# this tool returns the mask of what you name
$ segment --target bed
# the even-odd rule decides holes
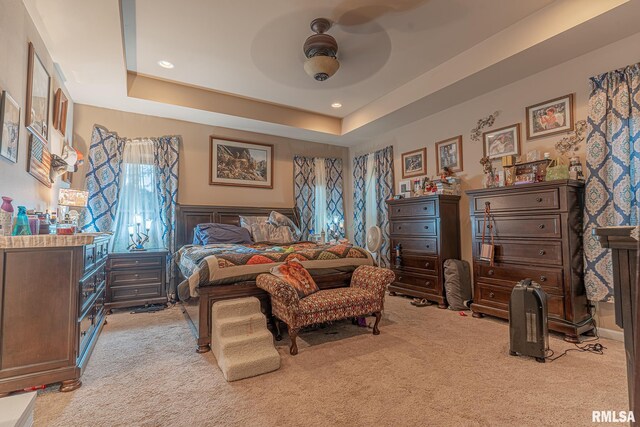
[[[309,269],[319,288],[324,289],[349,286],[352,272],[360,265],[373,265],[373,260],[368,252],[361,248],[344,246],[328,247],[316,247],[312,244],[302,243],[295,245],[275,245],[280,247],[275,249],[269,245],[241,245],[247,248],[234,248],[235,245],[223,245],[226,247],[192,247],[194,227],[202,223],[215,223],[240,225],[239,216],[268,216],[273,209],[291,218],[297,225],[299,222],[295,209],[277,208],[230,207],[182,205],[179,204],[177,210],[177,244],[180,249],[175,266],[179,284],[178,286],[185,312],[194,327],[197,337],[197,352],[209,352],[211,341],[211,307],[216,301],[253,296],[260,300],[263,312],[267,315],[267,319],[272,322],[271,309],[268,294],[255,286],[255,277],[260,273],[268,270],[290,256],[295,256]],[[268,257],[269,261],[247,262],[248,258],[255,257]],[[197,265],[205,265],[204,272],[198,270]],[[208,261],[200,263],[206,256]],[[182,268],[177,267],[180,262]]]

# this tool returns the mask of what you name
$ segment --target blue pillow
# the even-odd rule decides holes
[[[215,243],[226,244],[248,244],[252,243],[251,237],[247,229],[233,225],[228,224],[208,223],[198,224],[194,230],[194,239],[193,244],[200,245],[217,244]]]

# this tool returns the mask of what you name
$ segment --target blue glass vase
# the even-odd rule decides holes
[[[31,235],[31,233],[28,216],[27,215],[25,206],[18,206],[18,214],[17,214],[15,226],[14,226],[12,235],[16,236],[25,235]]]

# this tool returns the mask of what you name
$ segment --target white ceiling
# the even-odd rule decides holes
[[[123,0],[124,21],[133,23],[123,40],[119,0],[23,0],[52,56],[67,77],[66,83],[74,102],[320,142],[348,144],[430,114],[533,73],[639,31],[640,0],[530,0],[524,1],[502,0],[326,0],[321,2],[306,0],[180,0]],[[126,69],[149,76],[342,118],[342,136],[318,131],[312,128],[230,115],[222,108],[194,108],[186,103],[135,98],[128,95]],[[304,74],[302,45],[311,32],[308,22],[321,15],[337,22],[329,32],[338,41],[341,69],[327,82],[317,82]],[[169,70],[158,67],[157,60],[170,60],[176,67]],[[340,110],[331,109],[330,103],[338,101],[344,105]],[[500,68],[500,79],[488,72]]]

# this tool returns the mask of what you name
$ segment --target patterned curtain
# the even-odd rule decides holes
[[[359,246],[364,247],[366,240],[366,232],[365,228],[366,210],[365,192],[366,184],[366,172],[367,154],[353,158],[353,175],[354,195],[353,199],[354,213],[354,221],[353,225],[354,229],[354,243]]]
[[[343,184],[342,165],[342,159],[334,158],[324,158],[325,163],[326,177],[327,183],[326,187],[327,197],[327,216],[329,219],[338,218],[344,220]]]
[[[116,134],[102,127],[94,125],[88,159],[88,170],[86,174],[86,188],[89,193],[87,208],[83,210],[81,221],[83,232],[89,232],[112,231],[112,226],[115,219],[122,168],[122,162],[125,140]]]
[[[390,233],[388,209],[386,201],[393,196],[394,179],[393,156],[393,147],[389,146],[381,150],[375,152],[375,169],[376,191],[377,215],[377,223],[382,232],[383,242],[380,251],[380,267],[390,267]]]
[[[310,232],[315,226],[315,172],[314,159],[306,157],[294,156],[294,195],[297,209],[300,215],[300,228],[302,232],[302,239],[308,239]]]
[[[638,225],[638,203],[640,199],[640,63],[634,65],[590,78],[591,90],[589,102],[589,132],[587,143],[586,163],[589,174],[586,185],[585,200],[584,233],[585,281],[588,299],[596,301],[613,301],[612,263],[610,251],[603,249],[592,235],[592,230],[598,226]]]
[[[169,257],[166,270],[167,278],[167,283],[169,284],[168,295],[173,299],[175,295],[175,270],[172,266],[173,255],[176,251],[176,210],[178,190],[178,174],[179,152],[180,137],[176,136],[165,136],[158,138],[150,138],[153,142],[154,162],[156,169],[155,179],[160,209],[159,217],[162,225],[162,238],[165,246],[169,252]]]

